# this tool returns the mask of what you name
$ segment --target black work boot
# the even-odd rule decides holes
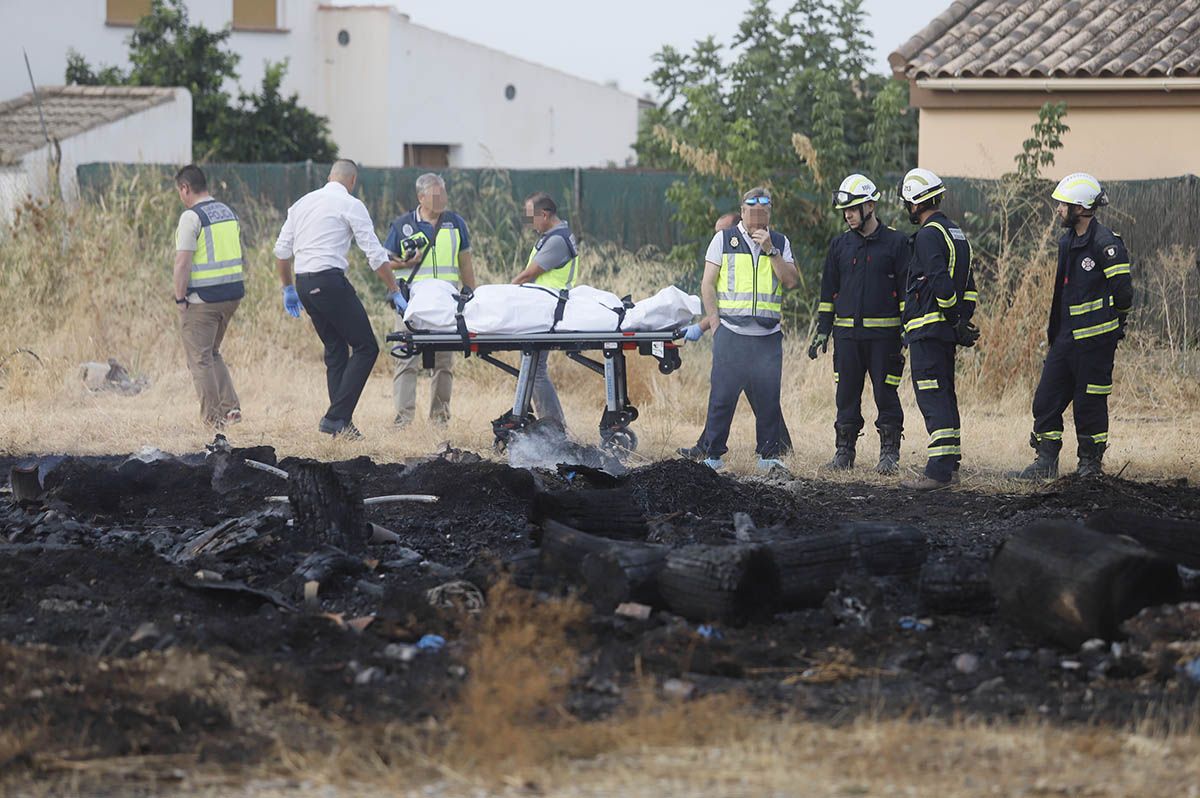
[[[878,463],[875,469],[877,473],[887,475],[896,473],[899,469],[900,450],[902,431],[901,427],[895,426],[884,426],[879,428],[880,444],[880,454]]]
[[[1013,479],[1029,481],[1051,480],[1058,477],[1058,461],[1062,443],[1058,440],[1038,439],[1034,433],[1030,435],[1030,445],[1035,451],[1035,458],[1033,462],[1022,470],[1010,472],[1006,475]]]
[[[856,443],[861,427],[851,424],[835,424],[835,440],[836,450],[833,459],[827,464],[828,468],[839,470],[848,470],[853,468],[856,455]]]
[[[1106,443],[1099,443],[1080,437],[1079,442],[1077,475],[1081,477],[1090,477],[1099,476],[1103,474],[1102,463],[1103,455],[1106,449]]]

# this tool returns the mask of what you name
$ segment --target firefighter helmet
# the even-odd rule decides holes
[[[919,205],[946,192],[946,188],[942,180],[931,171],[919,168],[914,168],[905,175],[897,191],[904,202]]]
[[[1087,210],[1091,210],[1098,206],[1108,205],[1108,199],[1099,181],[1092,175],[1085,173],[1073,173],[1064,178],[1059,182],[1052,195],[1053,200],[1069,205],[1077,205]]]
[[[843,180],[838,190],[833,193],[833,205],[835,209],[842,210],[864,204],[868,202],[876,202],[881,198],[881,193],[873,182],[862,174],[853,174]]]

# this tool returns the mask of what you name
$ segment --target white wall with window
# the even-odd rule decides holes
[[[640,101],[634,95],[416,24],[389,5],[323,5],[317,0],[185,0],[192,21],[215,31],[231,25],[230,47],[239,57],[240,90],[258,91],[267,61],[290,60],[282,91],[297,94],[304,105],[329,118],[333,137],[343,154],[371,166],[550,168],[632,164]],[[94,68],[111,64],[128,69],[128,38],[137,19],[149,9],[151,0],[0,0],[0,13],[13,45],[0,49],[0,101],[30,91],[21,48],[28,50],[34,78],[41,85],[62,85],[69,48],[77,49]],[[225,87],[236,98],[239,86]]]

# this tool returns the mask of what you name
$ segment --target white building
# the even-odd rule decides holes
[[[418,25],[390,5],[324,5],[314,0],[186,0],[191,21],[213,30],[233,28],[227,45],[240,56],[241,91],[258,91],[267,61],[290,60],[283,92],[297,93],[303,105],[329,118],[333,137],[343,155],[370,166],[430,166],[529,168],[584,167],[631,164],[641,102],[636,96]],[[79,51],[90,64],[128,66],[126,41],[134,23],[150,6],[150,0],[0,0],[0,18],[9,41],[0,56],[0,100],[30,91],[21,48],[27,49],[35,78],[39,83],[62,84],[69,48]],[[226,87],[235,97],[239,86]]]
[[[29,197],[40,199],[54,193],[69,201],[77,198],[76,166],[99,161],[181,164],[191,161],[192,125],[191,93],[182,88],[57,86],[39,88],[40,105],[32,93],[0,103],[0,222],[10,222],[13,210]]]

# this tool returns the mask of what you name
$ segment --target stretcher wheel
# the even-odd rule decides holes
[[[627,428],[607,434],[603,442],[604,447],[616,451],[626,451],[631,452],[636,451],[638,444],[638,439],[635,432]]]

